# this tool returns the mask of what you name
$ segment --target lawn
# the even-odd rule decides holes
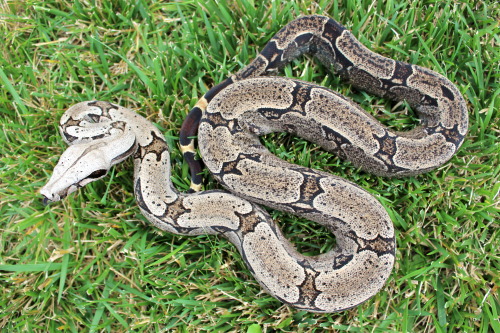
[[[0,129],[0,331],[5,332],[304,332],[345,331],[356,332],[500,332],[499,268],[500,114],[500,9],[496,1],[353,0],[312,2],[184,0],[174,1],[29,0],[0,2]],[[263,292],[249,272],[235,247],[223,238],[207,236],[187,237],[157,232],[140,213],[133,197],[131,160],[119,165],[102,181],[95,182],[57,204],[44,207],[38,191],[47,180],[65,146],[57,130],[58,119],[67,107],[80,101],[100,99],[130,107],[154,122],[165,134],[172,151],[173,180],[179,190],[189,189],[189,172],[178,148],[178,131],[187,112],[210,87],[247,65],[281,27],[298,16],[313,13],[328,15],[352,30],[362,43],[385,56],[431,68],[455,82],[467,101],[471,123],[465,143],[453,159],[438,169],[420,176],[397,179],[377,178],[296,137],[277,133],[262,138],[267,147],[285,160],[340,175],[375,194],[388,211],[396,227],[397,249],[396,265],[384,289],[363,305],[337,314],[312,314],[290,308]],[[412,128],[418,122],[404,104],[395,104],[350,88],[312,59],[304,56],[286,67],[281,74],[325,85],[353,99],[385,124],[402,130]],[[316,225],[279,212],[270,212],[301,251],[311,254],[322,253],[335,243],[334,237]],[[206,189],[218,187],[207,175]]]

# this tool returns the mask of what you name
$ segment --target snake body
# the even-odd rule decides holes
[[[181,145],[191,164],[194,188],[198,188],[200,167],[194,159],[194,143],[190,137],[198,131],[200,151],[206,165],[217,179],[232,193],[216,190],[180,194],[170,181],[170,161],[168,147],[160,131],[148,121],[128,109],[105,102],[82,102],[68,109],[60,120],[61,133],[70,146],[62,155],[49,182],[41,191],[47,201],[56,201],[92,181],[103,177],[111,166],[122,161],[128,156],[134,155],[134,190],[140,210],[152,224],[163,230],[182,235],[216,234],[224,236],[236,246],[251,272],[264,289],[283,303],[311,312],[333,312],[348,309],[367,300],[380,290],[391,273],[395,256],[394,226],[383,206],[370,194],[355,184],[327,173],[287,163],[273,155],[262,146],[258,136],[277,131],[287,131],[312,141],[365,169],[378,175],[391,176],[413,175],[430,170],[446,162],[459,148],[467,129],[467,112],[464,100],[455,86],[444,77],[430,70],[385,58],[366,49],[349,31],[333,20],[322,16],[306,16],[292,21],[275,36],[252,63],[205,94],[189,114],[181,132]],[[298,80],[264,76],[304,53],[310,53],[357,88],[397,101],[405,99],[421,118],[422,125],[409,132],[396,132],[383,126],[350,100],[323,87]],[[254,203],[260,203],[307,218],[323,225],[336,235],[336,248],[315,257],[301,255],[284,236],[269,214]]]

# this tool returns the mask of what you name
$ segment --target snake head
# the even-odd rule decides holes
[[[46,204],[61,200],[69,194],[94,181],[104,177],[112,166],[122,161],[133,153],[137,148],[135,137],[132,133],[126,131],[120,135],[108,137],[87,142],[73,144],[66,149],[60,158],[49,181],[40,191],[44,198],[43,203]]]

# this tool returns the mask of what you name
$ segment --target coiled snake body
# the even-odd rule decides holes
[[[70,146],[63,154],[49,182],[41,191],[47,201],[56,201],[92,181],[103,177],[111,166],[122,161],[128,156],[134,155],[134,190],[140,209],[152,224],[163,230],[182,235],[218,234],[227,238],[238,248],[249,269],[265,290],[284,303],[312,312],[333,312],[347,309],[364,302],[380,290],[391,273],[395,254],[394,228],[387,212],[373,196],[353,183],[327,173],[287,163],[273,155],[261,145],[257,136],[278,131],[287,131],[314,142],[372,173],[387,176],[413,175],[433,169],[449,160],[461,145],[467,129],[468,119],[465,103],[457,88],[444,77],[430,70],[385,58],[370,51],[357,41],[350,32],[333,20],[322,16],[306,16],[293,21],[279,31],[252,63],[208,92],[191,111],[181,129],[181,146],[192,168],[193,188],[198,190],[200,165],[194,159],[194,143],[190,137],[198,131],[200,151],[206,165],[217,179],[232,193],[216,190],[185,194],[177,192],[170,180],[170,162],[168,148],[159,130],[148,121],[128,109],[105,102],[82,102],[68,109],[60,121],[61,133]],[[396,132],[382,125],[350,100],[323,87],[297,80],[263,76],[278,69],[303,53],[310,53],[357,88],[397,101],[405,99],[419,116],[423,124],[410,132]],[[337,245],[331,252],[312,257],[298,253],[266,212],[252,201],[311,219],[323,225],[335,234]]]

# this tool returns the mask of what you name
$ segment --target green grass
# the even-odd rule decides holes
[[[85,331],[94,332],[187,332],[210,331],[259,332],[319,332],[341,330],[356,332],[500,332],[499,269],[499,142],[500,72],[499,6],[493,1],[457,1],[347,0],[337,4],[331,1],[298,1],[293,3],[245,1],[181,0],[175,2],[133,1],[29,1],[0,2],[0,112],[0,331],[5,332]],[[180,190],[189,188],[188,170],[177,147],[179,127],[189,109],[203,93],[230,74],[244,67],[283,25],[300,15],[312,13],[328,14],[352,30],[361,42],[383,55],[428,67],[455,81],[468,103],[470,114],[470,131],[460,151],[447,165],[425,175],[401,179],[388,179],[372,176],[300,139],[279,134],[262,139],[271,150],[289,161],[325,170],[354,181],[378,197],[391,216],[397,231],[397,261],[392,275],[383,291],[365,304],[338,314],[311,314],[286,307],[262,291],[245,266],[237,250],[224,239],[205,236],[191,238],[156,232],[139,212],[132,195],[132,162],[117,166],[105,180],[94,183],[60,203],[45,208],[38,193],[65,147],[57,130],[57,121],[67,107],[82,100],[99,99],[121,104],[142,113],[164,130],[173,151],[173,179]],[[388,125],[402,129],[414,127],[415,121],[404,105],[395,105],[350,88],[309,58],[301,58],[284,69],[284,75],[320,83],[349,96]],[[303,252],[317,253],[326,251],[335,241],[324,229],[281,213],[272,213]],[[217,186],[210,181],[206,188]]]

